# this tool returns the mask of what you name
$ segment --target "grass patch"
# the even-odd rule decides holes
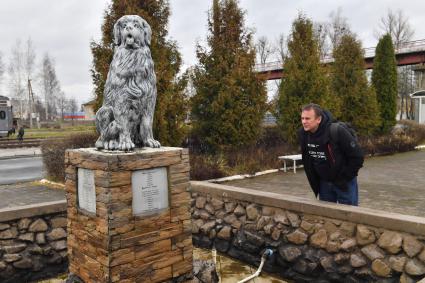
[[[54,128],[26,129],[25,132],[24,138],[61,138],[68,137],[72,135],[76,135],[94,132],[95,130],[95,126],[88,125],[84,126],[78,126],[69,127],[61,128],[57,128],[59,129]]]
[[[63,190],[65,189],[65,185],[62,183],[53,182],[46,179],[42,179],[44,180],[39,180],[31,182],[28,184],[32,187],[38,186],[42,186],[47,187],[51,189]]]

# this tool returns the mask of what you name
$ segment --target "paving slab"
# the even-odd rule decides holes
[[[21,184],[5,185],[0,185],[0,208],[7,208],[19,206],[28,205],[46,202],[57,201],[65,199],[65,191],[61,189],[53,189],[46,186],[38,185],[34,185],[31,183],[19,183]]]
[[[359,206],[404,214],[419,216],[425,217],[425,150],[419,150],[410,152],[392,155],[367,158],[365,161],[364,167],[360,170],[358,179],[359,187]],[[299,169],[295,174],[292,172],[279,172],[251,178],[226,182],[224,184],[277,193],[288,194],[296,196],[314,199],[314,195],[310,188],[303,169]]]

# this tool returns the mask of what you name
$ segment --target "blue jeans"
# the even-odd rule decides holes
[[[338,203],[351,205],[358,206],[358,190],[357,177],[355,177],[350,181],[348,183],[348,191],[343,191],[333,184],[333,183],[321,180],[320,183],[319,195],[319,199],[323,201],[334,202]]]

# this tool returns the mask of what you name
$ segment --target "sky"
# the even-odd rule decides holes
[[[101,37],[101,28],[104,12],[110,2],[109,0],[1,0],[0,17],[0,50],[4,64],[9,65],[12,47],[19,38],[23,43],[30,37],[33,42],[37,56],[35,77],[39,70],[42,57],[47,53],[54,59],[57,75],[66,96],[76,98],[79,103],[84,103],[93,98],[93,88],[90,72],[92,57],[90,51],[90,42],[94,40],[99,41]],[[280,34],[289,35],[292,23],[300,11],[315,22],[328,21],[331,12],[341,8],[342,16],[346,18],[352,30],[363,43],[363,47],[374,47],[377,42],[376,35],[380,18],[387,14],[388,9],[396,10],[401,9],[415,32],[413,40],[425,39],[425,18],[423,14],[425,7],[425,0],[320,0],[299,0],[295,1],[283,0],[239,0],[240,6],[246,13],[246,26],[254,30],[256,39],[264,35],[273,43]],[[184,68],[196,64],[195,48],[197,41],[204,45],[207,32],[207,12],[213,0],[170,0],[171,14],[169,22],[169,36],[177,42],[184,61]],[[9,95],[8,80],[5,76],[0,86],[0,94]],[[42,95],[41,90],[35,78],[33,87],[36,95]]]

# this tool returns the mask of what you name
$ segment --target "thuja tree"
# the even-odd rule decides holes
[[[278,103],[277,108],[278,124],[288,142],[295,143],[296,139],[296,132],[300,125],[300,114],[302,105],[309,103],[316,103],[338,114],[338,106],[337,99],[331,96],[329,90],[329,81],[326,74],[326,71],[320,62],[320,54],[318,44],[313,33],[313,26],[311,20],[307,19],[304,15],[300,14],[292,25],[292,30],[288,44],[288,57],[285,61],[283,66],[284,74],[280,86]]]
[[[359,134],[365,136],[373,134],[377,129],[380,119],[378,106],[375,91],[368,84],[364,68],[364,57],[362,47],[360,41],[356,39],[354,35],[347,34],[342,36],[333,51],[334,62],[332,66],[332,90],[341,102],[341,107],[343,110],[338,118],[343,121],[350,122],[357,130]]]
[[[380,129],[383,134],[389,132],[396,123],[397,101],[397,68],[394,49],[391,37],[388,33],[380,39],[376,48],[375,56],[373,64],[374,64],[372,74],[372,82],[375,89],[381,116],[381,122]]]
[[[93,66],[91,70],[94,86],[95,84],[96,103],[97,109],[102,105],[104,86],[112,57],[114,45],[113,40],[113,26],[116,21],[124,15],[138,15],[145,19],[151,27],[152,31],[152,38],[150,47],[155,66],[155,70],[157,81],[157,98],[154,119],[154,136],[164,145],[180,145],[185,136],[186,130],[184,122],[187,111],[187,99],[183,92],[186,85],[186,76],[178,76],[182,60],[175,41],[168,39],[168,32],[167,27],[170,14],[169,2],[166,0],[151,0],[147,1],[129,0],[125,1],[113,0],[111,4],[105,12],[104,21],[102,27],[102,38],[100,42],[92,42],[91,47],[93,58]]]
[[[227,146],[241,146],[255,143],[260,133],[262,120],[266,106],[266,95],[265,82],[256,76],[254,71],[255,57],[256,53],[252,43],[252,33],[244,25],[244,13],[238,6],[238,2],[234,0],[214,0],[212,9],[209,14],[208,25],[207,47],[197,46],[197,57],[199,62],[194,68],[193,82],[196,92],[192,101],[192,117],[194,132],[208,150],[217,150]]]

